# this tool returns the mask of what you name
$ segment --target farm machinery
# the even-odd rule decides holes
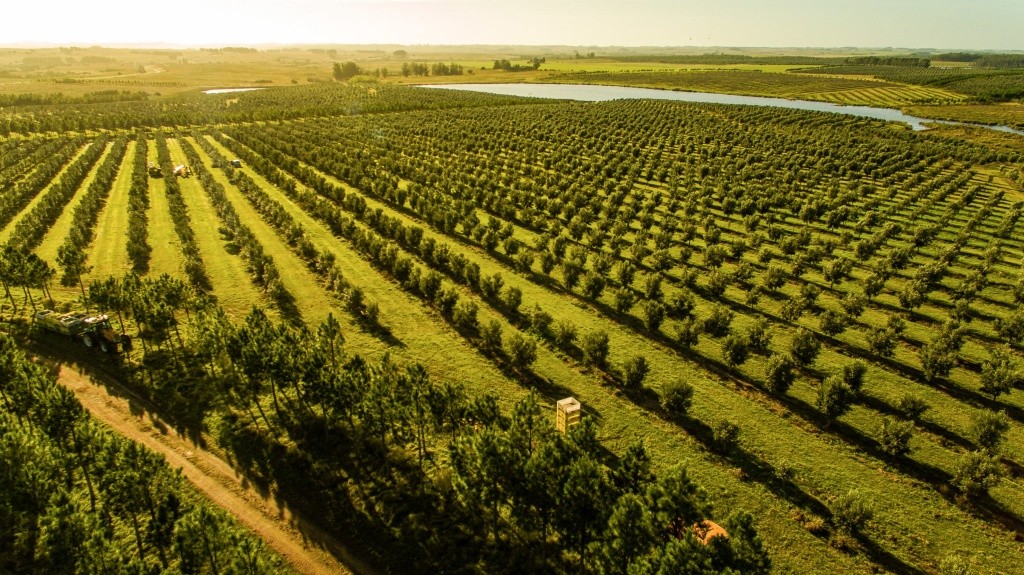
[[[71,313],[61,314],[51,310],[43,310],[36,313],[36,322],[41,328],[79,340],[88,348],[98,348],[105,353],[111,353],[126,352],[132,350],[132,341],[129,335],[115,333],[107,315],[90,315],[86,313]]]
[[[155,178],[159,178],[163,176],[162,170],[160,166],[154,162],[151,161],[147,163],[147,169],[149,176]]]

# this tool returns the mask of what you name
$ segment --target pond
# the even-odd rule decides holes
[[[826,102],[766,97],[737,95],[703,92],[690,92],[631,87],[576,84],[459,84],[425,85],[419,86],[425,88],[475,91],[503,95],[596,102],[623,99],[654,99],[693,102],[741,105],[765,106],[843,114],[896,122],[906,123],[914,130],[927,130],[930,124],[965,125],[1024,135],[1023,131],[1004,126],[995,126],[935,120],[908,115],[897,109],[835,104]]]
[[[206,94],[220,94],[238,92],[243,92],[261,90],[266,88],[254,87],[248,87],[246,88],[224,88],[204,90],[203,93]]]

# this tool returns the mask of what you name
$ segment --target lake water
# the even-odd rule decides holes
[[[250,91],[261,90],[266,89],[259,87],[250,87],[246,88],[229,88],[211,89],[203,91],[204,94],[220,94],[238,92],[245,92]]]
[[[975,126],[999,131],[1024,135],[1023,131],[1004,126],[994,126],[935,120],[908,115],[896,109],[834,104],[826,102],[702,92],[690,92],[631,87],[576,84],[459,84],[425,85],[419,86],[424,88],[465,90],[504,95],[593,102],[626,99],[655,99],[692,102],[775,107],[843,114],[909,124],[913,130],[928,130],[927,123]]]

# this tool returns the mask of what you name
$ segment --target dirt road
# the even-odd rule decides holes
[[[130,392],[120,388],[113,382],[104,382],[118,391],[119,396],[109,393],[105,387],[92,382],[88,377],[65,365],[60,367],[59,382],[72,391],[83,405],[94,417],[119,433],[163,455],[172,467],[181,468],[184,476],[204,495],[231,514],[260,537],[299,572],[308,575],[350,574],[354,572],[334,558],[341,557],[359,573],[371,573],[368,569],[350,557],[339,543],[323,532],[244,485],[241,477],[226,462],[185,439],[153,413],[140,408],[140,402],[129,400]]]

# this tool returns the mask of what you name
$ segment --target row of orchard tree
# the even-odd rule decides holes
[[[225,447],[244,446],[250,469],[261,481],[282,483],[281,491],[336,528],[355,527],[371,536],[388,565],[438,572],[513,570],[517,572],[674,573],[684,564],[699,572],[766,573],[769,563],[748,513],[724,511],[721,521],[731,536],[702,544],[696,526],[713,515],[707,496],[679,466],[656,473],[644,446],[637,444],[619,459],[602,448],[589,421],[566,436],[555,433],[552,414],[545,413],[534,393],[505,410],[493,393],[474,396],[458,383],[433,384],[421,365],[400,366],[386,356],[374,361],[346,352],[340,323],[332,317],[315,329],[275,322],[257,308],[237,326],[204,300],[186,297],[177,309],[191,314],[188,323],[148,360],[136,376],[136,384],[158,403],[178,402],[205,411],[192,419],[199,422],[214,412],[222,423],[216,432]],[[132,323],[133,300],[162,299],[169,282],[145,280],[128,290],[125,279],[93,285],[92,298]]]
[[[244,531],[223,513],[200,499],[159,456],[108,431],[91,419],[70,391],[58,384],[45,368],[30,362],[7,334],[0,334],[0,458],[4,463],[0,468],[0,572],[34,574],[111,574],[115,573],[246,574],[280,573],[285,568],[264,548],[261,541]]]

